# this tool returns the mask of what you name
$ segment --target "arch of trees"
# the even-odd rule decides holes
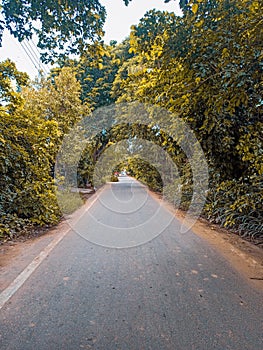
[[[139,102],[162,107],[189,125],[203,149],[209,168],[209,189],[203,215],[210,220],[250,237],[259,238],[263,236],[263,156],[262,43],[263,23],[260,9],[262,4],[256,0],[180,0],[183,16],[153,10],[146,13],[137,26],[133,26],[129,37],[120,44],[113,42],[108,46],[99,40],[103,19],[103,10],[96,1],[91,2],[94,27],[90,32],[98,29],[94,42],[79,48],[80,58],[71,60],[60,54],[58,68],[53,69],[49,77],[31,84],[25,75],[17,70],[12,62],[8,61],[0,63],[1,120],[0,153],[1,179],[0,226],[2,236],[8,237],[27,224],[53,224],[59,220],[60,215],[56,200],[56,188],[50,172],[50,165],[54,163],[63,138],[80,119],[101,107],[113,104]],[[180,170],[180,176],[187,192],[191,196],[191,171],[183,153],[167,135],[157,134],[150,129],[127,125],[100,132],[90,141],[79,165],[80,185],[92,178],[92,172],[100,156],[112,145],[125,138],[132,141],[146,133],[144,138],[152,141],[170,154]],[[128,160],[131,169],[137,177],[142,179],[145,174],[145,165],[155,175],[144,180],[158,190],[158,172],[141,159],[132,155]],[[37,9],[26,15],[52,21],[52,14],[61,16],[62,23],[68,19],[55,6],[56,2],[46,1],[47,11],[40,15]],[[11,12],[16,13],[16,7],[8,14],[7,7],[10,1],[3,1],[7,23],[18,20]],[[23,33],[20,27],[17,23],[15,34],[21,39],[31,31]],[[52,55],[54,51],[47,40],[46,47]],[[176,120],[171,119],[171,129]],[[20,89],[14,89],[14,82]],[[68,38],[66,32],[63,40]]]

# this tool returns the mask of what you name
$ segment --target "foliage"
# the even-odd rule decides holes
[[[25,7],[26,2],[3,1],[3,11],[10,26],[13,20],[16,26],[13,32],[20,40],[31,35],[36,18],[42,22],[42,49],[49,49],[54,58],[72,34],[72,46],[66,46],[65,52],[81,51],[81,58],[73,60],[63,57],[59,61],[60,67],[53,70],[49,80],[43,80],[33,86],[25,87],[21,93],[14,89],[14,83],[19,86],[28,84],[26,76],[17,71],[13,63],[8,60],[0,65],[1,125],[3,132],[0,137],[1,197],[0,208],[2,216],[1,226],[5,234],[12,234],[9,227],[18,227],[36,222],[40,224],[55,222],[59,216],[52,177],[54,162],[62,139],[75,123],[88,115],[91,109],[103,118],[99,108],[114,103],[139,101],[150,106],[160,106],[171,113],[170,128],[172,135],[177,127],[176,120],[180,119],[192,129],[204,152],[209,166],[210,182],[208,197],[203,214],[211,221],[236,230],[242,235],[257,238],[263,237],[262,179],[263,173],[262,68],[262,43],[263,23],[259,0],[181,0],[182,18],[171,13],[152,10],[146,13],[138,25],[132,27],[130,38],[118,45],[113,41],[109,46],[98,42],[104,17],[104,10],[96,0],[90,2],[91,16],[83,19],[81,15],[74,29],[66,23],[81,7],[83,16],[88,5],[81,1],[75,8],[70,0],[65,17],[57,2],[44,1],[41,12],[37,9],[38,4]],[[187,209],[193,195],[193,176],[190,163],[179,145],[158,127],[165,117],[161,115],[147,126],[127,121],[129,111],[124,111],[115,126],[99,131],[87,144],[79,163],[78,176],[79,185],[84,186],[87,182],[91,183],[100,157],[106,156],[110,171],[125,167],[130,173],[156,191],[163,191],[165,196],[172,201],[175,191],[181,191],[181,208]],[[166,165],[157,160],[152,163],[140,156],[140,145],[135,142],[140,139],[147,140],[163,149],[177,166],[180,178],[172,178],[173,182],[165,183],[159,169]],[[122,139],[128,141],[118,149],[126,158],[125,163],[118,162],[118,152],[111,158],[107,153],[114,146],[115,151]],[[91,32],[95,42],[78,41],[82,33],[80,29],[84,22],[88,24],[83,39],[88,39]],[[76,148],[72,147],[70,155],[66,161],[69,166],[75,162]],[[56,44],[54,38],[61,29],[63,34]],[[47,27],[53,17],[58,15],[58,21]],[[81,138],[84,131],[80,128],[75,138]],[[154,147],[148,150],[153,156],[158,153]],[[95,175],[102,178],[102,172]]]
[[[20,225],[25,222],[40,224],[55,223],[58,217],[58,209],[56,205],[56,198],[54,194],[54,187],[52,179],[50,175],[50,162],[46,140],[49,136],[51,131],[55,132],[53,125],[49,125],[25,110],[22,104],[11,114],[2,109],[1,114],[1,119],[0,123],[2,132],[1,139],[0,163],[1,169],[0,191],[1,195],[0,200],[1,224],[8,232],[12,214],[14,220],[13,222],[15,227]],[[12,234],[13,225],[9,229]]]
[[[132,157],[133,158],[128,158],[127,162],[128,168],[127,167],[128,172],[138,180],[144,183],[149,186],[150,189],[157,192],[161,192],[162,190],[162,179],[160,174],[154,166],[143,159]]]
[[[24,86],[28,84],[29,78],[27,74],[18,71],[14,63],[8,59],[0,63],[0,105],[10,103],[10,108],[14,104],[19,101],[20,96],[16,90],[19,86]]]
[[[118,176],[117,176],[113,174],[110,179],[111,182],[118,182],[119,181]]]
[[[78,54],[86,48],[90,42],[99,41],[103,34],[102,28],[105,21],[106,12],[104,7],[100,4],[98,0],[91,0],[87,1],[81,0],[77,1],[73,0],[46,0],[42,1],[24,0],[19,1],[9,0],[1,0],[1,13],[4,19],[0,23],[0,43],[3,30],[6,27],[20,42],[26,38],[31,38],[34,33],[38,35],[38,47],[43,51],[41,57],[43,62],[54,62],[57,57],[66,57],[69,53],[74,54]]]
[[[231,180],[222,182],[210,191],[206,205],[204,209],[205,214],[210,221],[214,222],[226,227],[237,229],[240,234],[244,236],[248,235],[252,238],[263,239],[263,223],[262,219],[263,205],[262,207],[263,199],[263,183],[262,179],[256,177],[245,181],[241,179],[237,180]]]
[[[0,140],[0,208],[1,218],[0,227],[2,234],[13,236],[23,225],[44,225],[57,223],[60,217],[60,212],[56,199],[56,191],[53,176],[53,167],[57,152],[63,136],[70,128],[83,114],[86,109],[79,98],[80,88],[72,71],[68,68],[63,69],[54,82],[43,80],[37,88],[28,86],[19,94],[19,98],[13,98],[17,93],[11,89],[7,79],[13,79],[13,74],[9,69],[4,70],[6,66],[4,62],[2,68],[5,73],[1,86],[7,86],[5,93],[6,104],[0,108],[0,129],[2,130]],[[22,75],[18,74],[18,80]]]
[[[61,140],[65,134],[69,132],[74,125],[90,112],[90,108],[86,105],[82,103],[80,98],[81,92],[81,87],[76,78],[76,74],[72,68],[68,67],[64,67],[60,71],[58,76],[56,76],[52,79],[43,80],[33,88],[27,88],[23,90],[22,95],[25,100],[25,107],[46,121],[49,121],[57,125],[58,135],[56,135]]]
[[[152,190],[157,192],[161,192],[162,190],[162,179],[160,174],[156,168],[151,164],[145,160],[138,157],[139,156],[135,156],[133,157],[128,157],[126,161],[122,164],[119,166],[122,168],[126,168],[126,169],[129,174],[148,186]]]
[[[55,68],[51,71],[51,75],[54,77],[59,74],[61,68],[67,66],[73,68],[76,72],[76,76],[81,86],[81,97],[82,101],[88,103],[94,109],[104,106],[110,105],[114,103],[116,99],[111,93],[112,85],[118,70],[126,60],[133,56],[129,51],[129,40],[124,40],[122,43],[117,45],[114,41],[109,45],[104,44],[102,45],[95,44],[89,46],[88,50],[82,53],[81,58],[74,60],[66,59],[58,61],[60,66],[61,67]]]
[[[165,12],[149,11],[137,26],[133,26],[130,38],[130,51],[135,55],[126,61],[118,71],[112,90],[118,102],[138,101],[159,105],[170,111],[176,116],[183,119],[193,130],[205,153],[210,169],[210,197],[204,213],[212,220],[216,219],[221,224],[238,230],[243,233],[245,216],[247,234],[259,237],[262,233],[262,228],[259,224],[257,232],[249,229],[249,221],[254,228],[254,220],[262,221],[263,214],[257,187],[262,180],[263,127],[262,116],[262,34],[263,25],[258,1],[243,0],[239,1],[235,0],[210,1],[206,0],[180,1],[184,16],[180,17]],[[185,183],[189,181],[189,176],[181,177]],[[222,211],[222,215],[217,216],[217,209]],[[224,192],[229,193],[226,198]],[[229,183],[233,184],[228,188]]]

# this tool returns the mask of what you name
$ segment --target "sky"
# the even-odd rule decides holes
[[[116,40],[120,42],[129,35],[131,25],[137,24],[147,11],[154,8],[160,10],[174,12],[179,15],[181,14],[179,7],[179,0],[169,2],[165,5],[164,0],[133,0],[128,7],[125,6],[123,0],[100,0],[100,3],[105,6],[107,13],[107,19],[104,27],[105,35],[104,39],[107,44],[112,40]],[[0,61],[9,58],[16,63],[18,70],[27,72],[32,79],[38,74],[38,70],[41,69],[48,71],[49,66],[45,66],[40,62],[38,52],[33,43],[23,42],[22,45],[5,30],[3,37],[2,46],[0,49]],[[32,52],[34,52],[38,57],[33,56]],[[27,51],[28,55],[24,52]]]

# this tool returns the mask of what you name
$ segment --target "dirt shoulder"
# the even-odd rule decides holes
[[[78,220],[92,203],[97,199],[99,194],[103,191],[103,186],[94,193],[85,195],[86,203],[70,215],[69,213],[58,225],[51,228],[44,228],[35,229],[26,233],[9,241],[0,243],[0,293],[9,285],[13,282],[18,275],[50,244],[60,235],[62,235],[71,229],[73,224]]]

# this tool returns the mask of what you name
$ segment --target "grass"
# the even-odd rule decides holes
[[[61,210],[63,214],[70,214],[72,213],[79,208],[84,204],[84,200],[82,199],[78,193],[74,193],[66,191],[64,192],[59,191],[57,194],[58,203]]]

